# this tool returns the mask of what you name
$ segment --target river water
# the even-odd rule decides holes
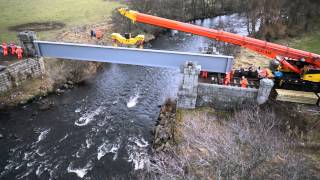
[[[60,95],[51,95],[45,99],[55,104],[51,109],[44,111],[39,110],[40,105],[36,102],[10,109],[0,111],[0,133],[4,135],[4,139],[0,139],[0,179],[83,179],[102,179],[119,178],[128,179],[132,173],[147,166],[150,158],[150,150],[151,132],[159,112],[159,107],[168,97],[175,98],[181,80],[181,76],[178,69],[155,68],[138,66],[110,64],[106,64],[104,70],[84,85],[78,86]],[[155,49],[173,50],[187,52],[200,52],[214,42],[202,37],[173,32],[171,37],[169,34],[160,37],[149,46]],[[222,23],[224,29],[232,31],[235,26],[238,33],[245,34],[246,30],[243,19],[236,15],[229,15],[210,19],[195,21],[196,24],[209,27],[221,27]]]

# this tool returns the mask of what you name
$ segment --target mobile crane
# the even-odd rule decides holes
[[[312,92],[320,92],[320,55],[313,53],[300,50],[253,38],[227,32],[199,26],[167,19],[142,13],[136,11],[128,10],[124,8],[117,9],[124,16],[130,19],[134,22],[138,22],[156,26],[171,29],[202,36],[221,41],[237,45],[249,49],[272,59],[270,67],[275,75],[275,82],[277,87],[280,88]]]

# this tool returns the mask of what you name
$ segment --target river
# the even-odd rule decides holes
[[[39,110],[39,102],[32,103],[14,108],[0,111],[0,133],[5,136],[0,141],[0,179],[8,180],[15,179],[89,179],[102,179],[119,178],[128,179],[132,173],[147,166],[150,158],[150,151],[151,131],[159,113],[159,107],[168,97],[175,98],[181,80],[181,76],[178,69],[155,68],[138,66],[110,64],[106,64],[104,69],[95,77],[85,83],[65,92],[60,95],[51,95],[45,99],[55,105],[50,110]],[[150,48],[188,52],[200,52],[214,42],[206,38],[182,33],[173,32],[171,36],[167,33],[151,43]],[[243,19],[237,15],[228,15],[215,18],[196,21],[196,24],[208,27],[222,27],[222,22],[225,30],[233,31],[235,27],[240,34],[246,34],[246,27]]]

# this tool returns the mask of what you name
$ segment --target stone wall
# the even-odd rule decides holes
[[[178,94],[177,104],[177,108],[186,109],[194,109],[197,107],[213,107],[217,109],[231,109],[239,107],[244,104],[256,104],[260,105],[265,103],[268,101],[270,93],[275,83],[271,80],[266,78],[260,80],[260,84],[259,89],[247,88],[243,88],[239,87],[200,83],[198,81],[198,77],[200,70],[196,63],[186,62],[182,69],[183,76],[183,80],[180,88]]]
[[[38,77],[44,73],[45,73],[45,69],[44,65],[43,60],[42,58],[37,59],[33,59],[29,58],[22,61],[20,61],[9,66],[5,69],[0,72],[0,93],[10,90],[10,89],[19,85],[27,79],[31,78]]]
[[[199,107],[213,107],[219,109],[228,109],[240,106],[241,104],[252,103],[256,103],[259,89],[246,88],[227,86],[213,84],[209,84],[199,83],[198,85],[198,89],[196,106]]]

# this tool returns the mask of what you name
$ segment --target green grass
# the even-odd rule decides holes
[[[310,33],[307,33],[305,34],[300,38],[293,39],[290,43],[293,48],[304,50],[306,51],[315,53],[320,54],[320,30]]]
[[[58,21],[66,24],[66,27],[64,29],[85,24],[94,24],[98,22],[102,22],[108,18],[113,10],[120,5],[119,3],[114,1],[94,0],[0,0],[0,40],[10,41],[12,40],[16,40],[16,32],[10,31],[7,29],[11,26],[34,22]],[[53,30],[55,31],[50,31],[38,33],[38,37],[42,39],[53,39],[57,34],[63,30]]]

